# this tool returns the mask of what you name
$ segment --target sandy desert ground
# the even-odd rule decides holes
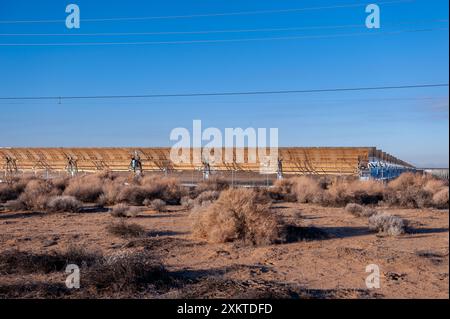
[[[256,247],[246,246],[234,243],[213,244],[193,239],[191,232],[191,222],[190,213],[179,206],[169,206],[165,213],[143,210],[137,217],[127,219],[144,227],[147,233],[139,238],[124,239],[110,234],[106,229],[107,225],[118,219],[111,216],[106,209],[86,209],[79,213],[48,214],[28,212],[0,212],[0,253],[13,249],[40,254],[63,250],[75,245],[94,251],[101,251],[105,256],[122,252],[149,251],[160,259],[168,271],[182,279],[180,284],[154,293],[144,292],[127,295],[108,295],[108,297],[168,298],[260,298],[264,297],[287,298],[449,298],[449,221],[448,210],[421,209],[383,209],[388,212],[406,219],[410,222],[409,233],[400,236],[384,237],[367,230],[367,218],[353,216],[341,208],[324,207],[308,204],[280,202],[273,205],[272,209],[277,211],[289,222],[306,227],[311,225],[307,233],[287,243]],[[0,278],[0,297],[77,297],[77,291],[62,288],[67,274],[61,271],[46,273],[2,274]],[[379,289],[367,289],[365,284],[366,268],[371,263],[380,267],[381,280]],[[98,297],[89,293],[84,292],[83,297]],[[83,267],[81,273],[81,286],[83,283]]]

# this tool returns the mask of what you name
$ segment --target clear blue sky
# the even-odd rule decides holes
[[[418,0],[408,3],[380,4],[382,29],[376,31],[358,27],[345,27],[328,29],[229,33],[114,36],[69,36],[78,33],[135,32],[165,32],[363,25],[366,17],[364,6],[291,12],[129,21],[83,22],[83,18],[109,18],[188,15],[301,8],[370,2],[350,0],[336,1],[276,0],[240,1],[223,0],[195,1],[94,1],[90,0],[50,1],[0,0],[0,21],[23,20],[62,20],[58,23],[0,23],[0,34],[39,33],[64,33],[66,36],[0,36],[0,43],[118,42],[234,39],[363,33],[359,36],[243,42],[101,46],[69,46],[51,47],[29,46],[0,46],[0,96],[53,96],[147,94],[224,91],[284,90],[436,83],[447,83],[449,77],[448,0]],[[448,87],[409,90],[253,96],[63,101],[61,105],[53,101],[0,101],[0,146],[172,146],[169,135],[174,127],[191,127],[194,119],[201,119],[204,127],[278,127],[281,146],[374,146],[419,166],[449,166],[449,124]],[[81,8],[81,30],[65,29],[65,5],[76,2]],[[428,29],[434,31],[391,34],[375,34],[394,31]]]

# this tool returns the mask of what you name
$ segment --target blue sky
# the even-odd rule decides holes
[[[161,94],[168,93],[236,91],[284,90],[436,83],[449,83],[448,0],[421,0],[381,5],[381,30],[369,30],[363,27],[366,16],[364,6],[287,12],[131,21],[83,22],[83,18],[109,18],[189,15],[333,6],[366,2],[352,0],[338,1],[263,0],[253,1],[212,0],[206,1],[94,1],[90,0],[56,1],[35,1],[1,0],[0,5],[0,21],[33,20],[62,20],[57,23],[0,23],[0,34],[47,33],[64,33],[64,36],[0,36],[0,43],[120,42],[237,39],[277,37],[328,36],[359,33],[355,36],[302,39],[208,43],[94,46],[0,46],[0,96],[48,96]],[[105,100],[25,101],[0,101],[0,146],[164,146],[173,144],[168,137],[174,127],[191,128],[193,119],[201,119],[204,127],[267,127],[278,127],[280,146],[374,146],[419,166],[449,166],[449,134],[448,87],[425,89],[279,95]],[[137,32],[172,32],[316,27],[341,26],[327,29],[228,33],[115,36],[71,36],[78,33]],[[79,4],[81,11],[81,29],[68,31],[65,26],[65,6],[70,3]],[[423,29],[432,31],[390,33],[394,31]]]

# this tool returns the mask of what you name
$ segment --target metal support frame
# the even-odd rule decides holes
[[[210,176],[211,170],[210,165],[207,161],[203,161],[202,163],[203,167],[202,168],[203,180],[208,180]]]
[[[17,166],[16,159],[13,158],[9,156],[6,156],[5,158],[6,162],[5,167],[5,179],[7,183],[11,183],[18,172]]]
[[[282,159],[279,158],[277,164],[277,179],[279,180],[283,179],[283,168]]]
[[[131,157],[130,166],[129,166],[131,171],[137,176],[142,176],[143,174],[142,163],[139,155],[137,151],[135,151],[133,155]]]
[[[78,172],[78,170],[77,159],[74,158],[70,156],[68,156],[67,159],[67,164],[66,169],[70,176],[75,176]]]

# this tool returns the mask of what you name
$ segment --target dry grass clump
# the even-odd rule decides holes
[[[163,212],[167,210],[166,204],[163,200],[159,199],[150,200],[146,199],[145,201],[144,199],[144,205],[149,207],[153,210],[159,212]]]
[[[210,205],[198,210],[193,216],[194,220],[193,230],[194,236],[216,243],[239,241],[252,245],[262,245],[274,243],[280,239],[280,229],[282,224],[278,217],[270,211],[270,199],[251,189],[231,189],[221,192],[219,199]]]
[[[302,177],[297,177],[293,179],[293,190],[296,196],[298,202],[303,203],[319,203],[323,202],[324,194],[325,190],[324,189],[319,182],[319,181],[311,177],[301,176]]]
[[[171,279],[168,272],[158,260],[148,252],[139,252],[135,253],[127,252],[99,259],[97,263],[92,267],[88,268],[85,274],[83,282],[85,286],[91,287],[101,292],[136,292],[142,290],[150,289],[167,286]]]
[[[0,203],[4,203],[11,200],[15,200],[18,198],[25,188],[29,180],[22,178],[21,179],[17,178],[11,183],[0,183]]]
[[[449,205],[449,188],[447,187],[444,188],[438,191],[434,194],[432,198],[432,202],[434,207],[440,209],[448,209]]]
[[[363,212],[364,208],[363,206],[355,203],[350,203],[346,205],[345,210],[350,213],[354,215],[358,215],[358,216]]]
[[[295,202],[297,199],[293,189],[295,184],[295,179],[293,178],[283,178],[285,179],[280,179],[276,180],[272,187],[269,190],[269,195],[272,199],[277,200],[281,200],[291,202]]]
[[[117,195],[116,202],[123,202],[134,205],[143,205],[144,200],[149,200],[160,199],[169,204],[176,205],[180,203],[181,198],[184,194],[184,193],[177,179],[172,178],[148,176],[150,177],[144,177],[139,180],[139,184],[135,185],[128,185],[121,188]]]
[[[195,191],[197,195],[206,191],[216,191],[220,192],[229,188],[229,184],[226,180],[216,177],[210,177],[210,178],[201,182],[196,185]]]
[[[51,182],[47,180],[37,179],[31,179],[27,184],[25,188],[18,198],[18,199],[7,203],[9,207],[14,210],[47,210],[47,204],[51,197],[59,195],[58,190],[54,188]]]
[[[122,220],[116,223],[112,223],[106,227],[107,231],[112,234],[123,238],[141,237],[142,236],[146,233],[144,228],[138,224],[134,223],[128,223]]]
[[[220,191],[205,191],[201,193],[195,198],[191,198],[190,196],[185,196],[181,198],[180,203],[185,209],[189,210],[195,208],[204,207],[211,204],[218,199],[220,195]]]
[[[449,207],[448,200],[444,194],[448,194],[448,182],[426,175],[410,173],[404,173],[389,183],[385,192],[385,201],[391,205],[410,208],[422,208],[426,207],[447,208]]]
[[[354,203],[350,203],[346,205],[345,210],[353,215],[357,217],[369,217],[375,214],[377,214],[377,211],[374,209],[367,207]]]
[[[384,213],[381,213],[370,216],[368,221],[369,223],[369,229],[385,235],[394,236],[400,235],[405,233],[406,225],[407,224],[405,220],[399,217],[391,215]]]
[[[79,212],[79,211],[82,206],[81,202],[74,198],[76,197],[63,195],[64,196],[58,196],[51,198],[47,204],[47,211],[52,212],[70,212],[74,213]]]
[[[202,206],[208,205],[215,201],[219,198],[220,194],[220,192],[218,191],[207,191],[200,193],[195,199],[195,205]]]
[[[104,183],[103,184],[102,189],[102,193],[99,197],[97,201],[98,204],[103,205],[114,205],[117,201],[119,194],[121,190],[124,186],[124,182],[117,180],[113,180],[115,181],[111,181]]]
[[[195,200],[191,198],[189,197],[191,196],[183,196],[180,201],[181,206],[185,209],[189,210],[193,208],[195,204]]]
[[[383,199],[383,194],[384,188],[382,183],[377,181],[365,181],[350,179],[337,179],[327,189],[326,195],[323,199],[323,204],[331,206],[344,206],[349,203],[356,203],[365,205],[370,204],[376,204]]]
[[[140,211],[140,209],[136,207],[131,207],[126,204],[122,203],[114,206],[113,207],[110,213],[113,217],[136,217],[137,215]]]
[[[79,176],[72,178],[67,186],[64,191],[64,195],[74,196],[74,197],[83,202],[92,203],[97,202],[99,198],[103,192],[102,185],[103,187],[103,181],[98,175],[94,174],[93,175]]]
[[[153,177],[144,177],[141,182],[141,184],[144,188],[148,194],[146,198],[153,199],[159,199],[163,200],[167,203],[172,205],[176,205],[180,203],[180,200],[184,193],[180,185],[178,180],[174,178],[160,177]]]
[[[0,274],[8,274],[21,273],[25,274],[44,273],[49,273],[55,271],[63,271],[68,264],[76,264],[80,266],[84,264],[88,266],[94,264],[100,256],[96,253],[90,252],[80,247],[71,246],[67,250],[60,252],[53,252],[40,254],[36,254],[28,251],[11,250],[0,253]]]
[[[64,284],[40,282],[36,283],[30,282],[14,285],[1,285],[0,290],[0,296],[15,296],[21,298],[25,296],[32,298],[65,297],[86,298],[90,297],[133,296],[142,292],[155,293],[159,289],[167,290],[173,284],[173,280],[168,272],[158,259],[149,252],[123,252],[110,256],[104,256],[99,253],[87,251],[83,249],[70,247],[67,251],[44,254],[36,254],[14,250],[4,252],[0,254],[0,274],[27,274],[63,272],[68,264],[77,264],[81,269],[82,275],[80,289],[72,290],[67,289]]]
[[[195,203],[194,199],[190,198],[190,196],[184,196],[180,201],[181,206],[185,209],[188,210],[192,209],[194,207]]]

